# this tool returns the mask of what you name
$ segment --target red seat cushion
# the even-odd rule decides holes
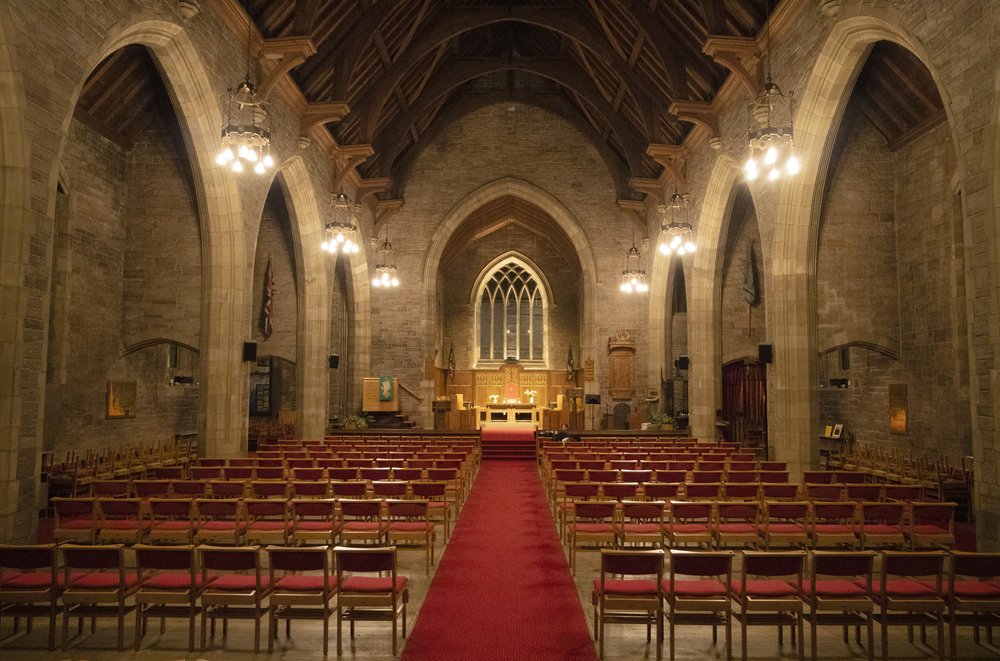
[[[341,588],[343,592],[359,592],[368,593],[387,592],[391,590],[392,586],[392,577],[351,576],[345,579]],[[397,576],[396,581],[396,592],[406,589],[408,579],[404,576]]]
[[[166,572],[146,577],[141,584],[141,589],[168,590],[186,590],[200,585],[201,581],[201,577],[196,575],[194,579],[194,586],[192,586],[191,575],[187,572]]]
[[[256,576],[247,574],[224,574],[213,577],[209,577],[207,587],[214,590],[231,591],[248,591],[256,589]],[[262,576],[260,582],[261,589],[268,587],[270,580],[268,576]]]
[[[102,530],[123,530],[125,531],[136,530],[149,527],[149,521],[140,521],[136,519],[115,519],[113,520],[106,520],[101,525]]]
[[[863,527],[863,533],[867,535],[902,535],[902,527],[898,525],[878,524],[865,524]]]
[[[651,579],[605,579],[605,593],[609,595],[652,596],[657,595],[658,591],[656,581]],[[594,592],[599,595],[601,591],[600,579],[594,579]]]
[[[43,589],[52,586],[51,574],[49,572],[41,571],[39,572],[26,572],[12,577],[0,586],[3,589]],[[58,587],[64,585],[64,576],[62,572],[58,572],[56,578]]]
[[[916,534],[929,535],[948,535],[952,532],[947,528],[941,526],[930,524],[920,524],[912,526],[912,532]]]
[[[158,521],[153,524],[153,530],[188,530],[193,528],[192,523],[187,521],[168,520],[166,521]]]
[[[988,581],[972,580],[955,580],[953,595],[957,597],[998,599],[1000,596],[1000,584]]]
[[[315,531],[330,531],[336,528],[336,524],[326,521],[301,521],[296,524],[296,529],[300,530]]]
[[[89,517],[79,517],[81,518],[76,518],[65,521],[61,521],[58,527],[59,529],[82,530],[93,528],[96,526],[95,520]]]
[[[319,575],[303,575],[290,575],[282,577],[275,581],[275,589],[279,591],[303,592],[314,591],[320,591],[324,589],[324,583],[323,576]],[[337,580],[336,576],[329,576],[325,588],[332,591],[337,589]]]
[[[726,596],[726,589],[724,585],[718,581],[705,579],[698,579],[694,580],[675,580],[674,585],[673,594],[677,596],[688,597],[719,597]],[[663,579],[663,590],[668,593],[670,592],[670,583],[669,579]]]
[[[732,580],[732,589],[735,594],[756,597],[768,597],[766,598],[798,596],[799,592],[792,584],[786,581],[771,579],[748,579],[746,585],[746,591],[744,594],[741,581]]]
[[[708,525],[701,523],[682,523],[680,524],[673,524],[670,528],[671,532],[676,533],[687,534],[708,533]]]
[[[657,534],[662,532],[662,528],[659,524],[651,523],[632,523],[620,525],[617,527],[619,534]]]
[[[256,521],[249,525],[249,530],[254,531],[279,531],[290,528],[290,524],[283,521]]]
[[[612,526],[609,524],[595,523],[578,523],[573,526],[574,531],[578,533],[596,534],[609,533],[613,532]]]
[[[433,529],[433,523],[429,522],[415,522],[400,521],[389,524],[389,530],[397,532],[424,532]]]
[[[766,525],[766,532],[774,534],[804,534],[805,530],[804,526],[791,523],[774,523]]]
[[[752,524],[744,523],[724,523],[716,525],[716,528],[719,532],[735,534],[749,534],[756,533],[756,529]]]
[[[200,528],[202,531],[223,532],[229,532],[234,531],[238,528],[241,529],[245,527],[242,523],[238,524],[234,521],[218,520],[204,522]]]
[[[836,524],[816,524],[814,527],[814,531],[818,533],[829,534],[852,534],[856,531],[854,525]]]
[[[5,570],[0,570],[0,586],[2,586],[12,579],[22,574],[22,572],[11,570]]]
[[[106,572],[95,572],[87,573],[77,577],[72,577],[68,587],[87,590],[111,590],[119,588],[119,575],[117,571],[110,571]],[[135,586],[138,582],[138,575],[134,572],[126,572],[124,576],[125,589]]]
[[[927,597],[934,596],[938,594],[935,588],[925,582],[912,579],[887,579],[885,583],[885,595],[892,597]],[[873,594],[878,595],[882,595],[882,586],[880,581],[874,581],[872,587]]]
[[[343,529],[346,531],[363,532],[375,531],[379,530],[383,527],[381,523],[376,522],[348,521],[343,524]]]
[[[851,580],[843,579],[825,579],[816,581],[815,595],[821,597],[861,597],[867,594],[863,586]],[[803,593],[809,595],[813,594],[812,590],[812,586],[810,582],[805,582],[803,586]]]

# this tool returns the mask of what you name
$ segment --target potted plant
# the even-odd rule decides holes
[[[659,430],[668,430],[672,429],[675,421],[672,415],[665,412],[660,413],[648,413],[648,421],[650,424],[650,429]]]
[[[367,429],[370,423],[374,421],[374,417],[361,410],[359,410],[349,414],[345,419],[345,428],[362,430]]]

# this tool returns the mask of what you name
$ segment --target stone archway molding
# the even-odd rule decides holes
[[[777,213],[770,271],[770,291],[782,293],[770,298],[766,334],[775,346],[775,361],[768,374],[769,442],[776,459],[786,461],[794,475],[818,463],[818,410],[816,384],[819,354],[815,320],[816,302],[816,259],[822,201],[833,145],[849,98],[872,45],[881,40],[897,43],[917,56],[928,68],[942,96],[956,146],[951,105],[922,44],[902,27],[908,20],[899,10],[885,4],[857,3],[844,8],[820,50],[810,74],[796,114],[795,141],[804,168],[796,179],[783,183]]]
[[[449,239],[471,213],[483,205],[495,199],[508,195],[518,197],[532,203],[551,216],[567,236],[575,249],[581,265],[583,288],[583,298],[581,313],[581,361],[586,357],[596,357],[596,347],[594,311],[598,273],[590,242],[573,215],[559,200],[546,191],[524,180],[508,177],[490,182],[471,192],[447,212],[432,237],[424,265],[423,276],[425,304],[424,309],[429,312],[436,310],[436,299],[438,272],[441,256]],[[437,335],[434,325],[439,322],[432,314],[425,314],[421,326],[426,355],[433,355],[436,348],[433,344]]]

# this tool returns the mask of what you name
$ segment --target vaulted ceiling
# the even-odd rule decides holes
[[[270,61],[260,74],[266,94],[273,92],[275,75],[287,72],[305,103],[302,130],[319,127],[350,157],[349,162],[383,199],[401,196],[415,156],[442,128],[467,113],[491,104],[519,102],[548,109],[575,125],[597,149],[615,178],[620,198],[642,199],[642,181],[655,182],[664,172],[663,154],[682,143],[696,125],[711,126],[711,104],[728,78],[734,75],[747,87],[756,86],[757,47],[754,40],[764,25],[771,3],[764,0],[212,0],[234,29],[250,15],[261,61]],[[130,46],[115,53],[97,67],[83,88],[76,115],[127,148],[166,95],[151,58],[143,47]],[[941,114],[941,104],[927,69],[903,48],[877,45],[858,84],[870,98],[862,110],[892,144]]]

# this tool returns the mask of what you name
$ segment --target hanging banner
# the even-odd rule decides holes
[[[394,399],[393,384],[393,377],[390,375],[379,375],[379,401],[391,401]]]

